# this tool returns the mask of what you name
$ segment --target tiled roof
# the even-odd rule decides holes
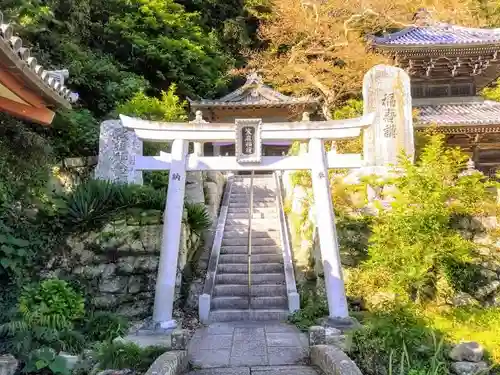
[[[244,106],[270,106],[292,104],[308,104],[317,103],[318,99],[304,98],[296,98],[284,95],[274,90],[269,86],[264,84],[261,77],[255,73],[251,73],[247,78],[245,84],[236,90],[221,98],[216,100],[204,99],[197,101],[189,101],[193,107],[202,106],[227,106],[231,107]]]
[[[37,89],[41,92],[42,96],[49,97],[59,103],[72,103],[78,101],[78,94],[73,92],[64,85],[64,79],[69,76],[69,72],[66,70],[53,71],[47,70],[37,62],[36,58],[31,56],[30,49],[23,46],[23,42],[21,38],[14,35],[14,30],[12,25],[8,23],[4,23],[3,15],[0,11],[0,51],[2,58],[8,60],[3,62],[8,63],[10,69],[20,71],[25,78],[30,81],[32,88]]]
[[[429,125],[434,124],[442,126],[475,125],[500,125],[500,102],[488,101],[480,101],[482,102],[460,103],[454,103],[434,105],[415,106],[418,112],[418,123],[424,125]]]
[[[371,42],[375,45],[386,46],[415,46],[438,45],[444,45],[495,44],[500,43],[500,29],[493,29],[471,28],[458,26],[442,23],[426,26],[412,26],[404,29],[398,32],[381,37],[373,37]]]

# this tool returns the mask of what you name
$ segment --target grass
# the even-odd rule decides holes
[[[461,341],[476,341],[483,345],[487,352],[490,360],[496,364],[500,364],[500,308],[493,307],[491,308],[463,307],[457,308],[429,307],[423,311],[432,328],[444,333],[448,340],[457,343]]]

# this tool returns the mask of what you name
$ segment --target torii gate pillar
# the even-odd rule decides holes
[[[153,319],[155,323],[159,324],[162,329],[171,329],[176,327],[176,323],[173,319],[172,313],[175,294],[175,288],[177,271],[179,247],[181,236],[186,179],[186,158],[188,151],[188,142],[184,140],[174,140],[172,145],[171,154],[171,162],[169,178],[169,185],[164,216],[164,221],[157,281],[156,286]]]

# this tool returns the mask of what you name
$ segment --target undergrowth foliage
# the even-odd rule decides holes
[[[445,148],[443,136],[431,136],[419,159],[414,165],[408,159],[402,158],[395,178],[389,183],[392,184],[390,209],[381,209],[373,222],[368,254],[369,259],[360,267],[351,287],[363,296],[382,291],[393,293],[403,300],[422,302],[436,298],[438,294],[437,286],[439,280],[448,276],[450,267],[468,267],[475,257],[475,245],[463,237],[451,226],[455,215],[475,215],[484,213],[493,206],[494,198],[489,189],[497,184],[485,179],[481,173],[463,173],[467,157],[457,149]],[[452,283],[452,279],[448,278],[447,282]]]

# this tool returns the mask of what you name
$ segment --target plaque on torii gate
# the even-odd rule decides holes
[[[235,149],[236,159],[238,163],[246,164],[251,163],[260,163],[262,159],[262,148],[261,129],[262,119],[235,119]]]

